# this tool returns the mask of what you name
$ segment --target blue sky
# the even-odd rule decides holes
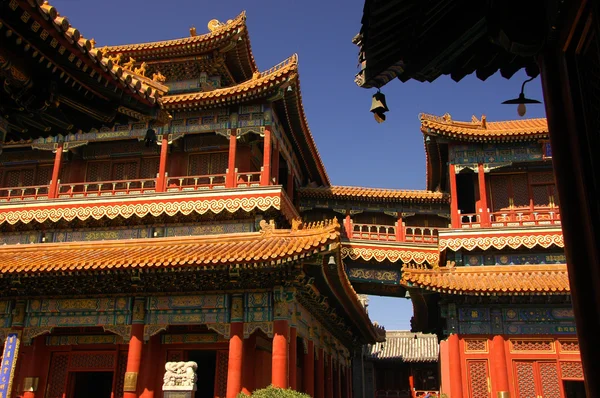
[[[427,83],[393,81],[383,88],[390,110],[386,123],[377,124],[369,110],[373,90],[360,89],[352,82],[357,69],[358,49],[350,40],[359,31],[364,0],[292,0],[212,1],[172,0],[101,0],[52,0],[51,4],[88,38],[95,38],[98,46],[162,40],[189,36],[189,27],[195,26],[199,34],[207,32],[207,22],[214,18],[223,21],[233,18],[243,10],[247,10],[247,23],[254,55],[260,70],[268,69],[294,53],[298,53],[302,93],[308,121],[322,158],[333,184],[340,185],[418,189],[425,189],[425,160],[422,135],[419,130],[418,113],[440,114],[450,113],[455,120],[470,120],[472,115],[486,115],[489,121],[518,118],[515,105],[500,105],[503,100],[517,97],[525,75],[521,72],[509,81],[496,74],[483,83],[471,75],[457,83],[446,77]],[[409,300],[372,297],[369,308],[370,316],[388,329],[408,329],[412,308]],[[526,86],[526,96],[542,100],[539,77]],[[527,117],[545,117],[543,105],[528,106]]]

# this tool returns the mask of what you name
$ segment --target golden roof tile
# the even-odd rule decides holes
[[[422,202],[448,202],[449,196],[445,193],[422,190],[408,190],[344,186],[331,186],[329,187],[307,187],[299,188],[298,192],[302,196],[309,197],[330,198],[349,199],[370,200],[393,201]]]
[[[429,269],[423,266],[405,266],[402,270],[402,284],[450,294],[488,295],[493,294],[501,295],[516,294],[568,294],[570,290],[566,265],[546,264],[548,265],[531,265],[442,267],[435,269]]]
[[[548,139],[548,126],[545,118],[527,119],[492,122],[488,122],[485,116],[478,120],[474,115],[471,122],[453,120],[449,113],[441,117],[427,114],[420,114],[421,129],[424,134],[445,136],[459,140],[470,141],[516,141]]]
[[[17,246],[5,246],[0,248],[0,274],[11,274],[74,271],[90,271],[108,269],[185,267],[194,266],[214,266],[232,264],[282,262],[330,249],[329,245],[339,241],[339,223],[335,220],[304,226],[290,230],[277,230],[271,223],[261,222],[262,231],[258,232],[204,236],[140,239],[121,241],[110,241],[40,244]]]

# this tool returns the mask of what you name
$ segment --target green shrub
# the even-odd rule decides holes
[[[253,398],[310,398],[310,396],[306,394],[289,389],[283,389],[271,386],[263,389],[254,391],[251,396]],[[248,398],[248,396],[240,392],[236,398]]]

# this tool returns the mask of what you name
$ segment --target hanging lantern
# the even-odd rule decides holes
[[[526,84],[534,79],[533,77],[523,82],[520,94],[517,98],[512,99],[502,102],[502,104],[517,104],[517,112],[519,116],[523,117],[526,113],[526,104],[537,104],[541,103],[540,101],[533,99],[526,98],[524,94],[524,88]]]
[[[385,112],[388,112],[389,110],[386,104],[385,95],[379,91],[373,95],[371,108],[370,110],[374,115],[375,120],[379,123],[381,123],[386,120]]]

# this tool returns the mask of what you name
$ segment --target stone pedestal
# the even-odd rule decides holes
[[[191,362],[167,362],[165,365],[165,372],[163,380],[164,384],[162,389],[164,398],[195,398],[197,375],[196,376],[197,365],[195,362],[189,361]]]

